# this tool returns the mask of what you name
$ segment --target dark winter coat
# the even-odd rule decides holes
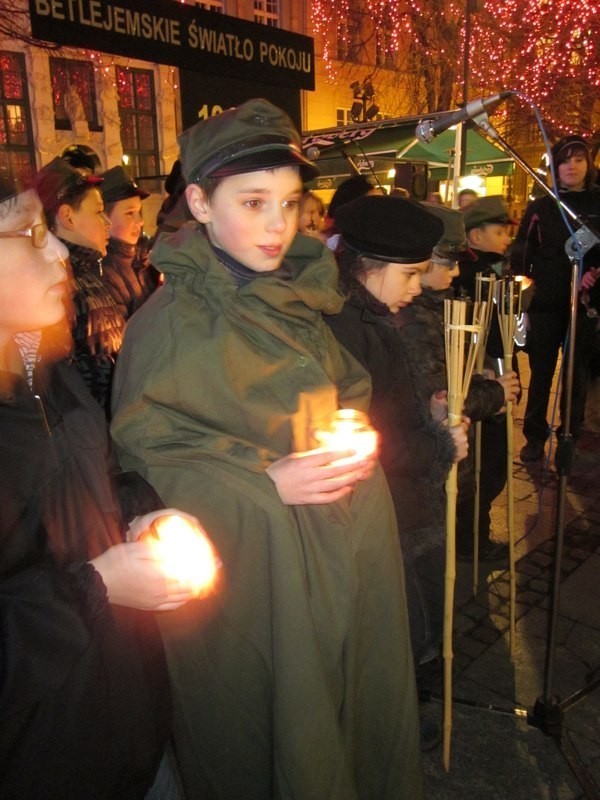
[[[74,357],[77,367],[92,395],[108,415],[110,408],[110,396],[115,360],[122,343],[125,321],[110,293],[102,281],[101,252],[62,240],[68,249],[74,282],[73,311],[71,322],[71,329],[74,345]]]
[[[444,327],[444,299],[454,297],[454,290],[436,291],[424,288],[422,294],[416,298],[410,306],[402,310],[396,317],[402,342],[407,354],[410,370],[416,390],[420,393],[424,402],[428,402],[434,392],[447,390],[447,382]],[[473,422],[486,419],[493,419],[504,403],[504,391],[497,381],[487,380],[480,375],[474,375],[465,402],[464,414]],[[461,486],[471,485],[473,473],[473,425],[470,429],[470,455],[459,463],[459,480]],[[436,484],[432,482],[430,494],[436,496]]]
[[[431,483],[443,483],[453,461],[455,449],[451,436],[445,428],[431,419],[428,398],[424,399],[411,379],[404,347],[400,333],[387,309],[356,285],[341,314],[325,317],[326,321],[338,340],[370,373],[373,385],[372,400],[369,413],[373,424],[381,434],[380,457],[394,500],[402,542],[416,531],[428,530],[439,515],[440,509],[435,507],[428,489]],[[413,555],[435,543],[421,536],[407,543]]]
[[[132,800],[144,797],[154,777],[169,732],[169,692],[161,643],[152,616],[108,604],[102,578],[87,561],[123,539],[124,515],[108,476],[108,441],[104,418],[73,367],[37,367],[32,391],[26,381],[10,373],[0,373],[0,706],[0,796],[5,800]],[[130,514],[143,513],[157,506],[157,497],[144,482],[131,475],[126,481],[131,502]]]
[[[530,203],[521,222],[511,253],[511,267],[513,272],[530,276],[534,281],[534,295],[529,309],[531,313],[550,312],[568,315],[570,300],[572,268],[564,247],[570,235],[556,202],[547,195]],[[560,198],[568,207],[589,223],[596,231],[600,230],[600,188],[594,186],[587,191],[560,191]],[[600,245],[595,245],[584,257],[584,273],[592,267],[600,267]],[[600,282],[597,281],[593,291],[593,304],[600,308]]]
[[[158,284],[158,273],[152,266],[139,258],[139,245],[132,245],[111,237],[107,247],[107,254],[102,261],[102,282],[110,294],[121,317],[126,321],[143,304],[156,288]]]

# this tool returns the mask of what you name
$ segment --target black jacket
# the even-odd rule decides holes
[[[162,647],[152,615],[109,605],[101,577],[87,561],[122,540],[123,514],[108,473],[108,441],[104,418],[73,368],[63,365],[35,371],[33,389],[22,379],[10,373],[0,373],[0,683],[0,796],[5,800],[131,800],[144,797],[153,780],[168,734],[170,699]],[[145,483],[129,475],[127,496],[139,500],[129,513],[141,513],[157,507],[157,496]],[[145,486],[141,500],[137,484]]]
[[[421,400],[412,383],[402,342],[392,317],[382,305],[364,295],[357,289],[338,315],[325,316],[325,320],[339,341],[367,370],[371,376],[373,389],[369,414],[373,425],[381,434],[380,459],[393,496],[401,534],[431,526],[436,520],[438,510],[432,507],[431,497],[427,489],[431,481],[443,482],[452,463],[455,451],[454,444],[447,429],[431,420],[428,407]]]
[[[116,357],[121,346],[126,321],[102,280],[101,254],[97,251],[63,240],[69,251],[74,283],[73,308],[71,316],[71,331],[74,343],[74,358],[80,373],[93,396],[109,416],[111,389]]]
[[[563,248],[570,235],[555,201],[547,195],[530,203],[521,222],[511,253],[511,269],[517,274],[524,274],[533,278],[535,286],[533,298],[529,308],[529,312],[558,312],[567,313],[570,305],[571,275],[572,271],[569,259]],[[596,186],[580,192],[560,191],[560,198],[571,209],[589,223],[596,231],[600,230],[600,188]],[[600,246],[596,245],[584,257],[584,272],[591,268],[600,266]],[[600,307],[600,285],[597,281],[592,293],[594,306]]]
[[[443,292],[424,289],[421,295],[397,315],[397,322],[415,387],[425,402],[433,392],[447,389],[444,325],[444,299],[453,297],[454,289]],[[482,375],[474,374],[464,405],[464,413],[474,423],[478,421],[502,422],[506,417],[496,415],[504,403],[504,390],[496,380],[487,380]],[[459,487],[464,492],[471,489],[474,478],[474,424],[469,428],[469,455],[459,463],[458,470]],[[435,485],[431,486],[431,493],[435,492]]]
[[[147,246],[150,242],[143,237],[137,245],[130,245],[118,239],[111,237],[107,247],[107,254],[102,261],[102,282],[110,294],[122,318],[126,320],[139,308],[157,287],[159,274],[155,268],[149,263]]]

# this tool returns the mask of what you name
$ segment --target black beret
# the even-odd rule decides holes
[[[105,203],[112,203],[135,196],[145,199],[149,196],[148,192],[140,188],[127,174],[122,166],[116,166],[106,171],[103,175],[103,182],[100,188]]]
[[[182,133],[179,139],[183,174],[187,183],[193,183],[207,177],[218,177],[290,165],[300,166],[303,180],[310,180],[318,175],[318,170],[302,153],[300,136],[292,121],[285,112],[264,99],[253,99],[220,114],[199,122]]]
[[[440,219],[427,211],[416,202],[399,196],[365,195],[339,207],[335,216],[335,223],[341,234],[343,242],[352,249],[364,256],[386,262],[411,263],[419,263],[429,259],[435,246],[443,236],[444,226]]]

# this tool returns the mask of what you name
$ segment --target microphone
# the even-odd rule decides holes
[[[331,144],[327,143],[324,152],[317,145],[313,144],[306,149],[305,154],[308,159],[312,161],[317,161],[323,152],[324,155],[341,151],[345,158],[344,148],[348,145],[352,143],[352,139],[341,139]]]
[[[419,141],[427,143],[431,142],[434,138],[451,127],[474,118],[499,104],[501,102],[515,93],[514,91],[506,91],[486,98],[481,98],[471,101],[462,109],[458,109],[442,118],[434,120],[424,120],[419,123],[415,130],[415,136]]]

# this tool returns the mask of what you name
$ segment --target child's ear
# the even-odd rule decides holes
[[[72,207],[68,203],[64,203],[58,207],[55,217],[55,221],[59,226],[68,231],[71,231],[75,229],[75,221]]]
[[[211,221],[211,215],[210,204],[202,188],[195,184],[191,184],[186,187],[185,192],[189,208],[195,219],[200,222],[205,224]]]
[[[474,228],[469,231],[468,235],[469,243],[477,249],[481,241],[481,236],[482,228]]]

